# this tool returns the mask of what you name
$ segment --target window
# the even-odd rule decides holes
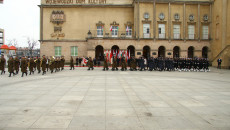
[[[161,20],[165,20],[163,19],[165,18],[164,13],[160,13],[159,16],[160,21]]]
[[[208,39],[209,31],[209,27],[207,26],[203,26],[202,29],[203,36],[202,34],[203,37],[201,38],[207,40]]]
[[[112,37],[118,37],[118,26],[112,26]]]
[[[72,46],[71,49],[71,56],[78,56],[78,47],[74,46]]]
[[[61,47],[60,46],[56,46],[55,49],[55,56],[61,56]]]
[[[103,37],[103,26],[97,26],[97,37]]]
[[[150,24],[143,24],[143,37],[146,38],[150,38]]]
[[[161,38],[161,39],[165,38],[165,24],[159,24],[158,27],[159,38]]]
[[[189,25],[188,28],[188,38],[191,39],[195,39],[195,29],[194,25]]]
[[[194,21],[194,15],[192,13],[190,16],[189,14],[189,19],[190,21]]]
[[[145,13],[144,16],[145,19],[148,19],[149,18],[149,14],[147,13]]]
[[[1,37],[0,39],[0,43],[2,44],[3,43],[3,39]]]
[[[175,39],[180,39],[180,25],[173,25],[174,40]]]
[[[132,37],[132,27],[130,26],[129,25],[126,29],[126,37]]]
[[[3,37],[3,33],[1,31],[0,33],[0,37]]]
[[[177,12],[174,16],[175,21],[176,20],[179,20],[180,18],[179,14]]]

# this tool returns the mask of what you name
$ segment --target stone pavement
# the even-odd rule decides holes
[[[211,67],[212,71],[207,73],[203,72],[133,72],[128,71],[124,72],[119,71],[115,72],[110,71],[106,72],[101,71],[101,68],[97,68],[93,71],[87,71],[86,68],[77,68],[73,71],[69,71],[67,67],[64,71],[53,74],[48,73],[44,76],[36,74],[21,78],[20,75],[9,78],[8,75],[0,76],[0,129],[3,130],[98,130],[144,130],[165,129],[184,130],[188,129],[201,130],[230,130],[230,70],[218,70]]]

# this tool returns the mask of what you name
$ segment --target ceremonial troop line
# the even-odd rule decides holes
[[[119,71],[118,67],[121,67],[120,71],[125,71],[129,68],[130,71],[135,71],[139,70],[142,71],[146,70],[153,71],[153,70],[158,71],[200,71],[206,72],[210,71],[209,68],[209,63],[208,59],[203,59],[205,58],[200,59],[196,58],[197,59],[185,58],[161,58],[163,57],[155,58],[152,57],[147,59],[143,57],[137,58],[133,57],[127,58],[123,56],[119,57],[115,55],[110,58],[106,56],[104,56],[104,58],[103,71],[107,70],[108,72],[110,64],[112,66],[111,70],[114,71]],[[17,75],[19,72],[19,68],[21,68],[22,75],[20,76],[23,77],[25,73],[26,77],[28,73],[27,69],[29,68],[29,75],[33,74],[37,70],[39,74],[42,70],[42,75],[43,75],[50,70],[51,73],[60,71],[64,70],[65,60],[64,56],[60,57],[50,57],[50,58],[43,56],[42,58],[38,57],[32,57],[28,58],[23,56],[20,60],[18,57],[12,58],[14,57],[10,57],[8,61],[8,67],[9,77],[13,75]],[[82,57],[82,64],[88,66],[88,70],[94,70],[94,66],[95,66],[94,62],[91,57],[87,58]],[[5,72],[5,65],[6,61],[3,55],[2,54],[0,61],[0,65],[1,75],[6,73]],[[70,70],[74,70],[74,62],[73,57],[71,57],[70,62]]]

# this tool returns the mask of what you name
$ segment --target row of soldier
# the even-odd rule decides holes
[[[64,69],[65,60],[64,57],[50,57],[50,58],[43,56],[42,58],[38,57],[25,57],[23,56],[20,60],[18,57],[12,58],[14,57],[10,57],[8,61],[7,60],[8,66],[9,78],[13,73],[13,75],[17,75],[19,72],[19,68],[21,68],[22,76],[23,77],[25,73],[27,77],[28,71],[27,69],[29,68],[29,75],[34,74],[35,71],[37,70],[39,74],[42,70],[42,75],[46,74],[50,69],[51,73],[56,72],[57,72]],[[0,65],[1,75],[4,74],[5,74],[5,67],[6,61],[4,57],[4,55],[2,55],[0,59]]]
[[[123,71],[127,70],[127,66],[129,66],[131,71],[140,70],[140,71],[145,70],[154,71],[152,70],[167,71],[176,71],[174,70],[183,71],[205,71],[205,72],[209,71],[209,63],[208,59],[202,58],[203,59],[195,58],[196,59],[188,58],[164,58],[160,57],[158,58],[154,58],[152,57],[147,59],[143,57],[141,57],[137,59],[134,57],[132,57],[126,61],[125,57],[120,58],[122,59],[116,58],[115,56],[111,58],[112,71],[117,70],[118,70],[119,65],[121,67],[121,71]],[[108,70],[108,62],[106,59],[104,62],[104,66],[103,70]]]

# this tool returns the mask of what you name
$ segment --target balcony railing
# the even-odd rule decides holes
[[[165,38],[165,33],[161,34],[159,34],[159,39],[165,39],[166,37]]]
[[[91,32],[91,37],[88,38],[125,38],[123,39],[130,38],[134,38],[134,36],[132,32],[131,34],[125,31],[115,31],[117,32],[113,31],[115,32],[109,31],[104,31],[90,30]]]
[[[151,33],[143,33],[143,38],[151,38]]]
[[[188,34],[188,39],[191,40],[195,40],[195,34]]]

